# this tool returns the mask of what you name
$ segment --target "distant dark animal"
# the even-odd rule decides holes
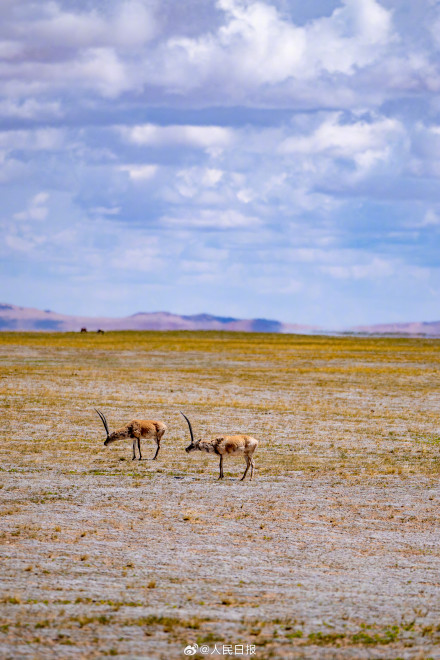
[[[190,421],[183,413],[181,413],[186,420],[188,424],[191,437],[191,444],[185,450],[187,453],[196,450],[217,454],[220,458],[219,468],[220,470],[219,479],[224,479],[223,468],[223,459],[225,455],[242,455],[246,461],[246,468],[241,480],[244,480],[250,466],[251,468],[250,480],[252,480],[254,465],[253,455],[258,445],[258,440],[248,435],[224,435],[210,441],[204,441],[200,440],[194,441],[194,437]]]
[[[157,447],[153,460],[157,458],[160,448],[160,443],[163,436],[167,429],[166,425],[162,422],[149,420],[133,420],[124,426],[118,429],[110,434],[109,431],[107,421],[103,413],[96,409],[95,410],[103,423],[107,436],[104,442],[105,446],[119,440],[126,439],[132,439],[133,443],[133,453],[132,460],[135,460],[136,456],[135,448],[137,443],[140,461],[142,458],[140,444],[141,438],[146,439],[155,439]]]
[[[104,334],[104,330],[102,329],[98,329],[97,332],[97,334]]]
[[[87,329],[86,327],[82,327],[80,331],[82,333],[87,333]]]

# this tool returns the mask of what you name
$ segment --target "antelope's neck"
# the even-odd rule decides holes
[[[204,441],[206,442],[200,442],[199,448],[202,452],[203,451],[210,453],[217,453],[216,448],[211,442]]]

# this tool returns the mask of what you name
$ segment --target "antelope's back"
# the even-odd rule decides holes
[[[144,437],[152,436],[155,437],[157,432],[165,432],[167,428],[163,422],[151,420],[133,420],[132,424],[137,426]]]
[[[225,453],[237,453],[254,452],[258,444],[258,440],[257,440],[251,436],[245,435],[228,435],[217,439],[217,441]]]

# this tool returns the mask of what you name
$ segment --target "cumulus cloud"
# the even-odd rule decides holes
[[[177,145],[203,149],[220,149],[231,144],[233,137],[233,131],[227,128],[215,126],[176,125],[166,126],[162,126],[150,124],[144,124],[131,127],[122,127],[120,130],[124,138],[134,144],[141,146],[169,146]]]
[[[229,97],[236,94],[243,96],[243,91],[258,90],[263,87],[281,88],[283,95],[305,93],[298,84],[316,79],[323,75],[338,75],[351,76],[357,71],[378,61],[385,50],[394,40],[391,13],[375,0],[347,0],[328,17],[318,18],[300,27],[287,15],[281,13],[268,2],[246,2],[242,0],[218,0],[217,7],[225,13],[225,23],[214,33],[203,34],[194,38],[172,37],[160,47],[154,60],[154,69],[150,68],[148,81],[160,85],[164,85],[177,92],[187,92],[203,85],[211,88],[213,83]]]
[[[44,95],[52,87],[69,95],[72,89],[88,91],[106,98],[114,98],[130,92],[140,93],[152,86],[166,94],[183,94],[202,88],[220,104],[241,101],[249,91],[255,96],[279,100],[279,96],[309,100],[313,92],[312,82],[323,76],[351,76],[359,70],[379,61],[383,54],[395,41],[391,13],[376,0],[346,0],[329,16],[317,18],[299,26],[287,12],[283,13],[268,1],[219,0],[214,4],[223,19],[214,31],[206,30],[192,37],[179,34],[179,25],[167,26],[171,34],[161,33],[157,2],[142,0],[127,0],[81,11],[66,7],[56,2],[42,2],[38,8],[27,0],[19,10],[11,5],[3,14],[3,25],[0,29],[0,50],[4,87],[11,96],[17,98]],[[340,93],[350,98],[353,94],[339,81]]]
[[[121,3],[108,3],[105,10],[96,8],[89,11],[69,10],[56,2],[42,2],[38,8],[31,2],[26,2],[20,7],[3,8],[3,20],[0,24],[0,58],[4,60],[0,68],[6,92],[12,97],[18,98],[41,95],[55,89],[69,93],[75,88],[93,91],[105,97],[112,98],[124,92],[138,87],[138,78],[135,74],[135,67],[129,65],[130,58],[144,48],[156,33],[156,21],[151,6],[141,0],[126,0]]]
[[[342,157],[355,158],[364,153],[372,150],[381,152],[395,135],[402,134],[403,128],[400,122],[394,119],[386,118],[380,118],[373,122],[359,121],[348,123],[341,122],[342,113],[331,113],[310,136],[298,136],[287,138],[280,146],[280,153],[297,153],[307,154],[326,153],[334,157]]]
[[[146,44],[156,34],[156,21],[150,5],[140,0],[124,0],[120,3],[108,2],[106,7],[97,7],[88,11],[68,9],[57,1],[42,1],[38,7],[30,2],[24,2],[20,8],[12,6],[3,10],[3,26],[0,30],[0,34],[9,37],[0,48],[0,56],[4,51],[9,58],[29,55],[38,47],[43,49],[39,57],[49,59],[56,49],[63,54],[73,49],[105,47],[119,47],[131,50]]]
[[[127,172],[130,178],[134,181],[146,181],[154,177],[158,169],[156,165],[148,164],[142,165],[125,165],[119,166],[119,170],[123,172]]]
[[[3,94],[0,104],[0,220],[5,282],[13,284],[11,273],[21,272],[21,291],[27,292],[26,273],[32,272],[37,305],[41,291],[54,291],[61,281],[77,292],[77,306],[88,297],[79,294],[81,283],[96,291],[96,310],[119,291],[127,306],[111,313],[130,313],[138,307],[139,290],[146,294],[142,308],[175,307],[185,299],[188,310],[264,316],[317,323],[333,318],[332,304],[351,322],[369,320],[351,318],[360,291],[394,305],[394,315],[406,314],[411,300],[414,318],[422,318],[440,287],[439,246],[440,191],[440,132],[435,91],[440,89],[439,42],[434,26],[440,18],[437,5],[429,0],[413,3],[408,0],[334,0],[330,3],[301,4],[277,0],[193,0],[188,4],[173,0],[45,1],[2,2],[0,9],[0,74]],[[359,314],[374,314],[377,306],[365,303]]]
[[[335,169],[338,159],[344,159],[352,162],[355,169],[353,173],[347,173],[347,180],[353,183],[393,158],[406,146],[407,135],[403,124],[395,118],[383,117],[376,117],[369,121],[359,120],[344,122],[341,113],[331,113],[313,132],[307,135],[297,135],[287,138],[280,144],[279,149],[280,154],[301,156],[306,159],[313,159],[316,167],[323,160],[330,164],[331,169]],[[330,169],[324,165],[325,170]]]
[[[275,8],[263,3],[244,4],[230,0],[220,0],[216,5],[226,13],[227,19],[226,24],[220,27],[216,35],[207,34],[196,39],[180,38],[172,38],[166,45],[163,52],[163,65],[166,82],[176,88],[186,88],[202,84],[209,76],[238,79],[247,86],[253,84],[276,83],[288,78],[300,63],[305,50],[305,38],[302,30],[281,19]]]
[[[128,0],[101,4],[90,2],[82,9],[54,1],[37,4],[24,0],[19,7],[9,3],[1,11],[3,20],[0,24],[0,69],[4,88],[10,99],[38,98],[53,90],[68,98],[76,91],[112,100],[133,93],[149,98],[153,95],[187,104],[187,94],[193,94],[199,106],[207,101],[221,105],[295,104],[301,107],[317,104],[328,107],[337,102],[343,107],[357,107],[367,99],[379,102],[399,89],[414,89],[422,83],[435,90],[440,83],[438,63],[426,49],[398,34],[394,19],[395,10],[377,0],[342,0],[330,15],[315,17],[301,23],[295,19],[295,11],[283,11],[269,0],[210,0],[211,14],[217,18],[211,28],[189,11],[186,24],[183,12],[178,23],[165,19],[166,13],[157,0]],[[432,26],[426,25],[427,35]]]
[[[394,39],[392,24],[392,14],[375,0],[344,0],[342,7],[336,9],[329,18],[321,18],[312,22],[307,30],[308,49],[305,59],[309,64],[309,72],[319,70],[331,73],[341,73],[347,75],[351,75],[357,70],[379,60],[383,54],[384,50]]]

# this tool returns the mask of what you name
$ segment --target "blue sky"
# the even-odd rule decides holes
[[[365,323],[439,319],[440,269],[440,3],[434,0],[236,0],[97,0],[55,1],[3,0],[0,6],[0,219],[2,225],[0,301],[76,314],[119,316],[142,311],[164,310],[187,314],[202,312],[241,317],[263,317],[335,328]]]

